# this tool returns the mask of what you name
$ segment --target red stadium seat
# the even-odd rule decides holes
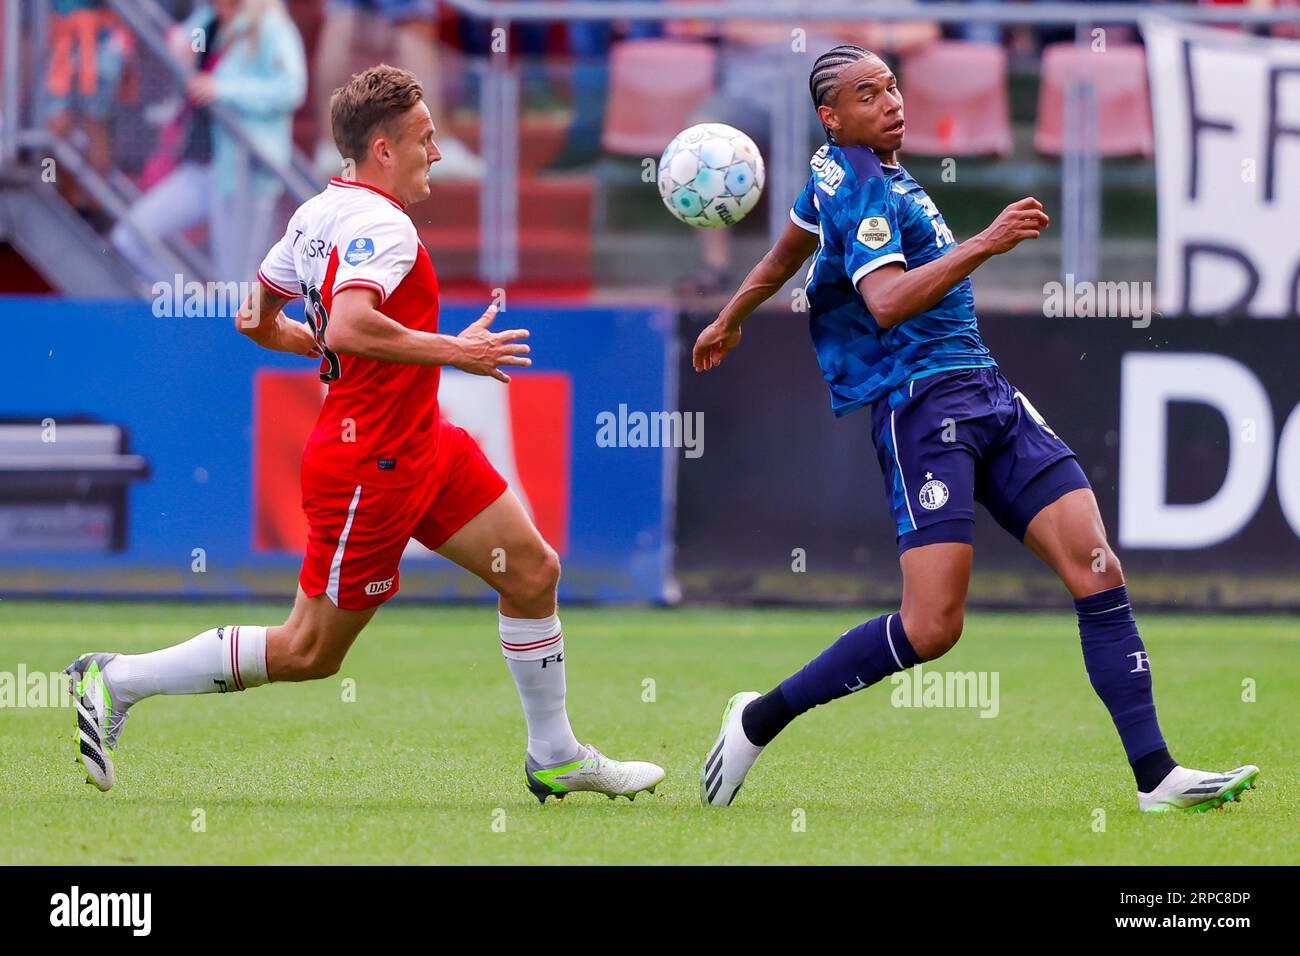
[[[869,21],[846,25],[842,31],[848,42],[854,42],[874,52],[897,54],[904,56],[938,42],[941,37],[941,29],[938,23],[930,21],[894,21],[874,22]]]
[[[906,123],[905,152],[933,156],[1010,156],[1013,146],[1007,91],[1007,60],[1004,48],[999,44],[940,40],[905,57],[901,64]]]
[[[524,112],[519,116],[517,139],[521,172],[532,173],[544,169],[562,153],[569,131],[569,119],[553,114]],[[468,114],[462,113],[449,116],[445,125],[453,135],[460,139],[476,154],[481,154],[481,118],[479,114]]]
[[[1065,101],[1068,87],[1074,80],[1089,80],[1094,84],[1098,114],[1099,154],[1106,157],[1153,156],[1153,137],[1145,53],[1139,44],[1111,44],[1105,52],[1094,52],[1088,48],[1064,42],[1050,45],[1044,51],[1034,143],[1040,154],[1060,156],[1065,148]]]
[[[660,39],[628,40],[612,46],[610,58],[610,86],[601,145],[610,153],[639,157],[658,156],[673,137],[687,125],[692,112],[711,96],[715,88],[716,52],[711,45],[696,42]]]
[[[561,287],[578,290],[575,294],[587,294],[594,271],[592,222],[595,184],[589,175],[547,173],[539,176],[525,171],[519,182],[518,211],[518,275],[511,288],[548,289]],[[478,282],[480,231],[479,206],[483,190],[479,182],[449,180],[435,185],[435,201],[411,207],[410,215],[437,268],[440,282],[445,288]]]

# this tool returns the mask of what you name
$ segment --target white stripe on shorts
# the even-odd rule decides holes
[[[337,608],[339,600],[339,586],[341,571],[341,566],[347,540],[362,490],[362,485],[357,485],[348,510],[348,515],[332,560],[326,591],[327,596]]]
[[[906,487],[903,471],[899,457],[894,421],[894,412],[891,411],[891,439],[893,446],[893,450],[900,483],[902,487],[909,518],[911,520],[913,532],[918,529],[915,521]]]

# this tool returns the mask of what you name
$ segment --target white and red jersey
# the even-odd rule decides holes
[[[429,256],[399,201],[370,185],[334,178],[321,193],[305,202],[291,217],[285,234],[271,249],[259,268],[259,279],[268,289],[287,297],[305,296],[305,311],[322,352],[320,379],[328,384],[328,393],[302,460],[325,473],[363,485],[397,488],[417,481],[432,465],[441,427],[437,399],[440,367],[385,362],[329,352],[324,343],[333,297],[342,289],[357,287],[371,288],[379,295],[379,311],[408,328],[433,333],[438,331],[438,282]]]

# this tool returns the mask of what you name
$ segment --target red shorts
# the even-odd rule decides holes
[[[301,476],[303,504],[309,527],[308,541],[299,583],[308,597],[324,594],[340,609],[361,610],[380,605],[399,591],[399,561],[410,538],[434,551],[502,495],[508,485],[466,430],[444,422],[431,472],[415,484],[400,488],[367,487],[324,473],[303,462]]]

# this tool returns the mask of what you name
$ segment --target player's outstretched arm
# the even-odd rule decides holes
[[[243,305],[236,316],[236,327],[240,333],[267,349],[311,356],[320,354],[313,332],[305,323],[297,322],[283,314],[282,309],[291,300],[258,283],[254,292]]]
[[[702,331],[694,347],[693,364],[697,372],[709,370],[719,365],[726,353],[740,343],[741,324],[760,305],[780,290],[817,248],[819,237],[789,222],[775,245],[748,274],[737,291],[723,308],[716,320]]]
[[[530,333],[520,328],[493,333],[489,328],[497,313],[496,305],[489,307],[482,316],[456,337],[410,329],[378,311],[379,297],[374,289],[354,287],[341,290],[333,298],[330,316],[324,334],[326,347],[336,353],[405,364],[452,366],[472,374],[490,376],[506,383],[510,377],[501,370],[502,366],[531,366],[530,347],[522,342]]]
[[[1050,222],[1040,202],[1030,197],[1018,201],[1005,208],[989,227],[946,254],[913,270],[907,270],[900,264],[887,265],[868,273],[857,283],[870,314],[882,328],[891,328],[933,307],[959,282],[993,256],[1009,251],[1023,240],[1038,237]]]

